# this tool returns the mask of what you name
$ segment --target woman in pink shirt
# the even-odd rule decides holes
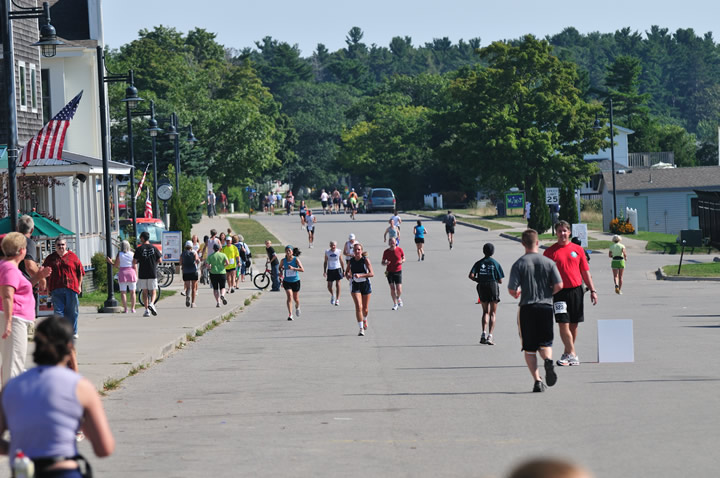
[[[24,260],[26,253],[26,237],[19,233],[13,232],[6,235],[2,241],[1,246],[5,256],[5,260],[0,261],[0,309],[3,313],[5,323],[0,341],[1,381],[3,387],[10,379],[22,373],[25,368],[25,359],[27,351],[28,324],[33,323],[35,319],[35,301],[31,282],[25,278],[19,268],[19,264]],[[51,268],[41,267],[34,279],[38,281],[49,276]]]

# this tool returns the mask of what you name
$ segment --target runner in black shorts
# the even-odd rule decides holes
[[[368,311],[370,299],[372,291],[369,279],[374,276],[373,269],[367,254],[363,252],[363,246],[357,241],[353,246],[353,256],[348,262],[345,272],[346,279],[352,280],[351,293],[355,306],[356,317],[359,328],[359,336],[364,336],[364,332],[367,328]]]
[[[323,268],[323,274],[327,279],[327,288],[331,295],[330,301],[331,305],[339,306],[339,300],[341,280],[345,272],[345,265],[343,260],[341,251],[337,247],[336,241],[330,241],[329,245],[329,249],[325,251],[325,256]],[[333,282],[335,285],[335,289],[336,293],[333,293]]]
[[[448,239],[449,244],[449,248],[452,249],[453,247],[455,229],[456,223],[456,218],[449,209],[444,221],[445,225],[445,229]]]
[[[575,324],[584,322],[584,292],[582,286],[571,288],[565,288],[558,292],[554,297],[554,305],[555,319],[557,323],[573,323]]]
[[[482,305],[483,312],[482,319],[482,331],[480,342],[482,344],[494,345],[493,331],[494,332],[497,307],[500,300],[499,293],[499,286],[502,282],[504,275],[502,268],[498,262],[491,257],[494,253],[494,245],[491,243],[486,243],[483,247],[484,257],[474,264],[469,274],[470,279],[477,282],[478,303]]]
[[[391,297],[393,301],[393,305],[392,310],[398,310],[398,308],[403,306],[402,297],[402,265],[405,260],[404,250],[397,246],[397,240],[392,236],[388,241],[389,248],[386,249],[383,254],[381,264],[386,266],[386,275],[390,290]]]

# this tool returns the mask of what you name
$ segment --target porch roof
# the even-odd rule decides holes
[[[18,168],[18,173],[23,172],[27,175],[40,176],[71,176],[79,173],[88,174],[103,174],[103,168],[101,159],[67,151],[63,151],[62,160],[48,159],[40,159],[32,160],[27,168]],[[112,161],[108,161],[109,175],[126,175],[130,174],[131,169],[129,165],[122,163]]]

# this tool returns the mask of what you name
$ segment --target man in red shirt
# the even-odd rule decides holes
[[[571,242],[571,230],[570,225],[567,221],[561,220],[556,225],[557,243],[545,250],[544,255],[555,262],[562,278],[563,289],[553,296],[554,311],[555,319],[558,324],[560,335],[564,345],[564,352],[557,364],[561,366],[571,366],[580,364],[575,348],[575,342],[577,338],[577,331],[579,323],[584,321],[584,293],[582,285],[584,280],[590,291],[590,295],[593,305],[597,304],[598,297],[589,270],[589,266],[583,248]]]
[[[396,310],[404,305],[401,298],[402,290],[402,264],[405,260],[404,252],[397,244],[395,238],[390,238],[388,242],[389,248],[384,251],[381,264],[387,266],[386,274],[390,289],[391,296],[393,300],[393,305],[392,310]]]
[[[45,259],[43,266],[52,268],[52,273],[47,279],[48,289],[51,293],[53,309],[55,314],[62,316],[72,324],[75,338],[78,338],[78,324],[79,302],[78,296],[82,289],[82,278],[84,274],[84,268],[78,257],[71,251],[67,250],[67,240],[61,236],[55,240],[55,251]]]

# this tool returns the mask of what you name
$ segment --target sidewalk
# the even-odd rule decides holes
[[[202,329],[214,320],[220,322],[223,316],[239,312],[247,299],[261,292],[248,280],[240,285],[240,289],[227,294],[228,305],[218,308],[209,285],[199,285],[196,308],[186,308],[185,297],[180,295],[183,288],[182,275],[177,273],[169,289],[178,291],[174,296],[160,300],[157,304],[158,316],[143,317],[143,308],[139,303],[135,314],[105,314],[96,312],[86,313],[81,311],[78,330],[79,337],[76,342],[80,374],[87,378],[101,391],[105,382],[124,379],[134,369],[153,364],[175,350],[178,345],[187,341],[187,334],[194,336],[196,330]],[[223,217],[208,218],[204,216],[200,223],[193,226],[192,232],[201,238],[214,228],[219,232],[228,230],[229,222]],[[35,348],[30,344],[26,364],[27,369],[33,367],[32,352]],[[121,298],[118,292],[115,296],[120,304]]]

